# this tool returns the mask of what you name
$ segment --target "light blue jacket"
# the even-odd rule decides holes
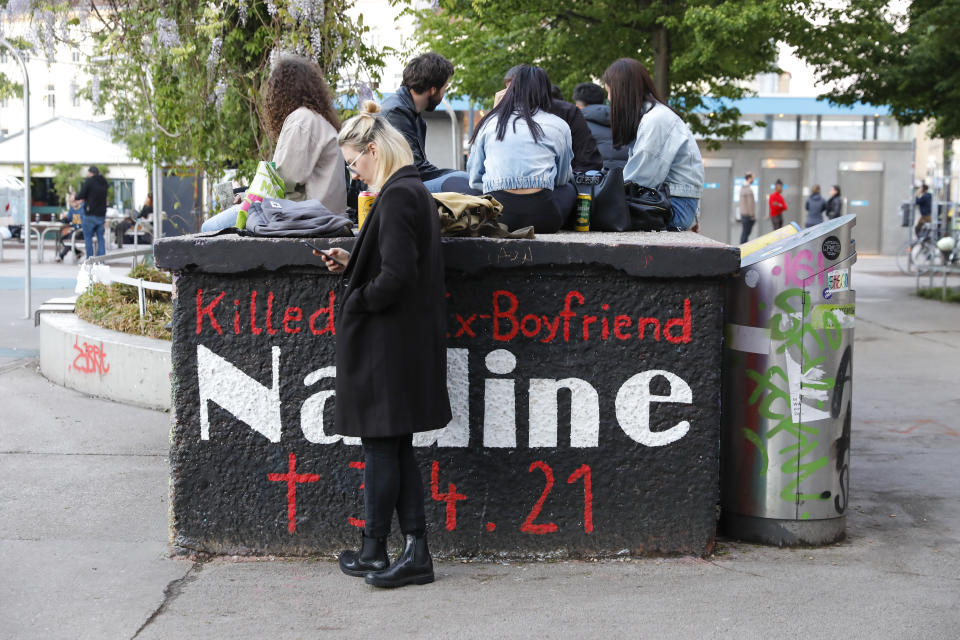
[[[512,115],[502,141],[496,139],[496,119],[487,120],[477,135],[471,148],[467,166],[471,187],[486,193],[499,190],[535,188],[550,189],[568,182],[572,179],[571,161],[573,157],[571,132],[568,124],[559,117],[543,111],[537,111],[532,118],[539,125],[544,133],[536,143],[526,122],[516,114]]]
[[[641,186],[655,188],[666,182],[672,196],[694,198],[701,198],[704,181],[703,163],[699,149],[690,130],[680,117],[667,107],[659,103],[646,102],[644,106],[644,112],[624,170],[624,180],[633,182]]]

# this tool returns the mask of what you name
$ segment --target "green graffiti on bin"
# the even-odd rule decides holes
[[[790,379],[783,367],[773,364],[764,372],[748,369],[746,374],[756,385],[748,400],[750,405],[757,405],[758,414],[774,426],[766,430],[765,438],[748,429],[743,429],[744,438],[756,446],[763,458],[762,476],[766,474],[769,464],[768,443],[782,432],[792,444],[778,450],[778,456],[791,455],[780,467],[781,473],[796,476],[780,492],[781,499],[793,503],[809,500],[828,500],[831,492],[815,493],[799,493],[798,488],[806,479],[828,465],[828,456],[804,460],[817,449],[821,429],[794,422],[792,409],[794,401],[790,393]],[[834,378],[816,374],[815,368],[825,362],[827,352],[837,350],[842,342],[841,323],[830,307],[817,307],[816,322],[807,316],[813,308],[810,294],[799,288],[791,288],[780,293],[775,300],[777,312],[772,315],[768,323],[772,344],[771,353],[782,354],[798,363],[801,368],[800,390],[828,392],[836,386]],[[781,413],[773,407],[778,401],[785,410]]]

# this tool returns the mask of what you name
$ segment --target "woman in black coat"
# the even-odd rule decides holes
[[[840,188],[837,184],[831,187],[830,197],[826,204],[825,215],[830,219],[834,219],[838,217],[842,214],[843,204]]]
[[[445,290],[438,217],[435,204],[421,181],[405,139],[378,113],[378,104],[366,102],[362,113],[343,124],[338,141],[350,171],[379,192],[351,254],[339,248],[329,251],[347,266],[323,256],[329,271],[343,273],[343,291],[336,324],[336,379],[335,430],[340,435],[361,437],[365,459],[365,527],[360,550],[342,552],[338,561],[344,574],[366,577],[366,583],[384,588],[433,582],[432,561],[426,544],[423,484],[413,451],[412,433],[442,428],[452,419],[446,384],[446,347]],[[406,544],[393,566],[389,565],[386,543],[395,509]]]

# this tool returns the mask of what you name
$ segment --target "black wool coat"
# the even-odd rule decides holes
[[[446,309],[443,261],[441,251],[439,219],[434,200],[423,185],[416,167],[410,164],[396,171],[382,186],[355,245],[343,275],[340,306],[336,319],[336,390],[334,431],[344,436],[391,437],[444,427],[452,419],[446,383]]]

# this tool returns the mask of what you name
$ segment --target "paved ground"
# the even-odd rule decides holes
[[[168,415],[89,398],[50,384],[36,372],[37,331],[23,318],[22,255],[10,244],[0,268],[0,546],[0,638],[271,638],[407,637],[684,638],[959,638],[960,634],[960,490],[956,463],[960,449],[960,308],[911,297],[912,280],[898,275],[892,259],[862,257],[854,270],[857,305],[851,504],[846,542],[825,548],[787,550],[723,541],[712,558],[641,559],[618,562],[494,563],[438,562],[438,582],[427,586],[382,593],[341,575],[331,560],[266,560],[170,558],[167,543],[167,485]],[[36,270],[39,299],[70,293],[62,289],[77,268],[45,264]]]

